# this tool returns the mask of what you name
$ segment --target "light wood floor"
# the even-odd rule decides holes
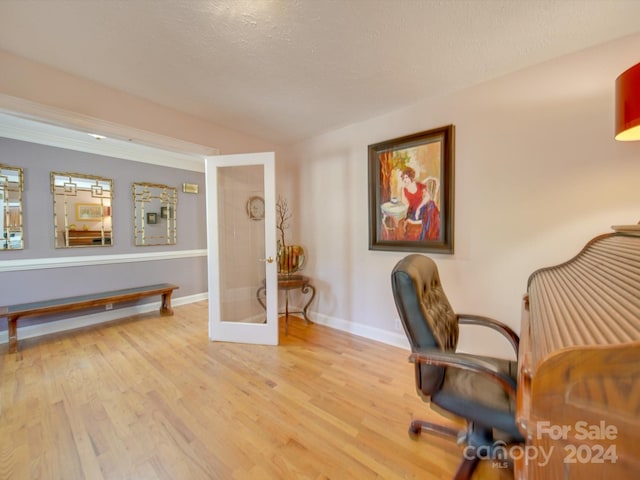
[[[0,479],[179,479],[252,479],[451,479],[461,457],[461,449],[450,439],[424,434],[417,442],[409,438],[406,430],[412,417],[432,417],[446,424],[452,423],[432,412],[415,394],[412,365],[407,362],[408,351],[290,318],[288,337],[281,333],[280,347],[252,346],[210,342],[207,337],[207,302],[175,307],[175,317],[147,314],[89,328],[21,341],[19,354],[7,354],[7,345],[0,345]],[[492,480],[512,478],[509,472],[483,463],[474,478]]]

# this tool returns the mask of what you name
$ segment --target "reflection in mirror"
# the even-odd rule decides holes
[[[51,187],[54,203],[54,236],[55,248],[102,246],[110,246],[112,242],[112,203],[113,183],[111,179],[81,174],[51,172]]]
[[[167,245],[176,245],[177,227],[176,211],[177,207],[177,189],[163,184],[143,183],[133,183],[132,188],[134,207],[134,237],[136,246]]]
[[[0,164],[0,250],[15,250],[24,248],[22,220],[23,169],[18,167],[11,167],[6,165]]]

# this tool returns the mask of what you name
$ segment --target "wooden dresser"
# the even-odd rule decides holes
[[[68,230],[68,239],[69,241],[68,246],[81,246],[102,245],[102,232],[99,230]],[[111,245],[111,231],[104,231],[104,245]]]
[[[615,480],[640,478],[640,236],[613,233],[596,237],[575,257],[566,263],[536,271],[529,278],[527,292],[524,298],[519,356],[519,373],[517,423],[527,439],[520,458],[516,458],[515,473],[516,479],[552,480],[557,479],[600,479]]]

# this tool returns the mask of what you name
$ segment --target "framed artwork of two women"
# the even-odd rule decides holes
[[[374,144],[368,146],[369,168],[369,250],[408,251],[453,254],[454,160],[454,126],[450,125]]]

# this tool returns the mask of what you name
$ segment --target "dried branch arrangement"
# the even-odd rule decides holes
[[[276,204],[276,223],[277,228],[280,233],[281,245],[284,246],[286,245],[285,240],[285,230],[289,228],[289,221],[292,217],[292,214],[289,212],[288,201],[279,195]]]

